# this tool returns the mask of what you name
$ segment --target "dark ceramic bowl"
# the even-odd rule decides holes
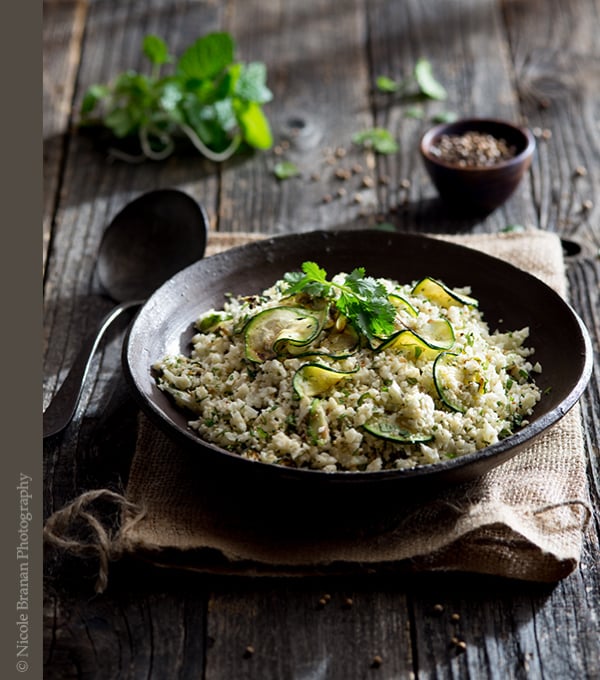
[[[155,424],[179,445],[180,455],[186,455],[200,477],[215,476],[227,491],[238,483],[240,494],[249,494],[253,508],[262,501],[280,509],[288,506],[346,517],[353,511],[363,514],[416,493],[421,497],[431,491],[476,478],[519,452],[560,419],[577,402],[591,374],[592,350],[587,330],[570,306],[541,280],[501,260],[466,247],[418,235],[369,230],[313,232],[276,237],[226,251],[199,261],[177,274],[151,296],[132,323],[123,350],[124,371],[143,410]],[[201,439],[187,425],[186,416],[156,385],[150,366],[170,353],[190,353],[194,322],[205,310],[222,307],[226,295],[255,294],[266,288],[286,272],[298,270],[304,260],[315,260],[331,274],[364,266],[368,275],[410,282],[427,275],[442,279],[450,286],[470,285],[491,328],[514,329],[530,326],[529,344],[537,349],[533,359],[544,367],[537,381],[543,391],[550,388],[536,407],[530,423],[508,438],[472,454],[411,470],[327,473],[306,469],[295,469],[245,459]]]
[[[529,130],[504,121],[492,119],[473,118],[459,120],[453,123],[441,124],[429,130],[421,139],[420,150],[427,171],[443,200],[465,212],[490,212],[506,201],[515,190],[531,164],[535,148],[535,139]],[[454,163],[447,162],[433,151],[443,135],[463,135],[468,132],[478,132],[492,135],[495,139],[503,139],[509,147],[514,147],[515,155],[509,159],[490,165],[468,166],[462,167]]]

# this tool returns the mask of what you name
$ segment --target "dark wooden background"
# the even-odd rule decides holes
[[[87,330],[112,304],[101,295],[93,270],[101,232],[114,214],[129,200],[148,189],[173,185],[189,192],[207,208],[214,231],[279,233],[387,222],[406,232],[495,232],[517,224],[558,232],[566,241],[571,301],[590,329],[597,352],[600,335],[599,286],[600,204],[600,0],[234,0],[44,0],[44,405],[60,384]],[[125,563],[114,566],[106,594],[93,595],[94,563],[48,550],[45,571],[45,678],[257,679],[452,678],[545,678],[549,680],[600,678],[599,469],[600,415],[598,364],[582,401],[591,498],[595,509],[579,569],[556,585],[517,583],[482,577],[427,575],[409,579],[281,580],[254,581],[160,571]],[[92,83],[106,82],[126,68],[144,68],[140,42],[147,33],[159,34],[177,55],[200,35],[216,29],[229,31],[236,40],[241,60],[265,60],[275,100],[265,107],[278,141],[291,141],[284,155],[302,168],[303,176],[280,183],[271,174],[277,151],[242,157],[218,166],[190,153],[136,166],[108,160],[93,139],[76,132],[77,110],[84,90]],[[483,220],[451,216],[437,200],[417,153],[417,142],[435,113],[504,117],[526,123],[538,134],[538,149],[530,173],[510,201]],[[45,516],[91,488],[124,489],[134,444],[136,410],[119,374],[123,324],[111,334],[95,360],[80,410],[68,430],[44,444]],[[419,56],[428,58],[450,94],[446,102],[427,102],[425,121],[408,118],[409,103],[373,92],[376,76],[407,77]],[[372,157],[350,146],[351,134],[372,124],[389,128],[401,143],[398,155]],[[343,163],[360,163],[365,171],[344,182],[335,177],[336,162],[328,160],[337,147],[348,151]],[[456,635],[468,644],[463,653],[450,641]],[[317,604],[325,592],[332,596],[325,608]],[[384,662],[376,669],[371,662],[379,654]]]

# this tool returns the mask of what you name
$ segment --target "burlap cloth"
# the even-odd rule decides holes
[[[303,531],[289,530],[284,521],[273,528],[251,520],[251,508],[234,510],[225,490],[215,489],[210,479],[202,479],[202,466],[195,463],[141,416],[137,446],[126,491],[126,500],[145,509],[142,517],[132,522],[126,516],[119,539],[124,552],[161,564],[213,572],[252,575],[290,575],[392,571],[454,570],[491,574],[526,580],[551,582],[563,578],[575,569],[580,558],[583,536],[590,516],[585,469],[585,457],[579,406],[576,407],[531,447],[477,481],[452,488],[422,504],[413,502],[394,514],[394,521],[357,530],[336,532],[335,524],[324,518],[323,527],[312,526]],[[567,291],[561,245],[556,235],[537,231],[507,234],[447,236],[441,237],[505,259],[542,279],[565,297]],[[250,234],[212,234],[209,243],[210,254],[261,237]]]

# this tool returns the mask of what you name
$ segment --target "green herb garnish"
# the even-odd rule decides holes
[[[445,88],[434,78],[431,64],[428,60],[421,58],[416,62],[414,69],[414,76],[421,93],[432,99],[443,100],[448,96]]]
[[[432,122],[437,123],[450,123],[455,122],[458,118],[458,114],[452,111],[446,111],[444,112],[440,112],[436,114],[431,117]]]
[[[392,154],[398,152],[398,145],[389,131],[383,128],[375,127],[355,133],[352,137],[352,142],[358,145],[375,151],[382,154]]]
[[[377,338],[388,336],[394,329],[395,308],[389,300],[387,291],[382,283],[371,277],[366,277],[364,267],[357,268],[347,275],[343,283],[337,283],[327,279],[327,272],[315,263],[310,261],[302,263],[302,272],[292,272],[284,275],[284,280],[290,285],[285,294],[290,295],[304,293],[313,297],[330,299],[339,311],[346,316],[359,332],[363,334],[372,345]]]
[[[431,99],[442,100],[447,99],[447,91],[434,77],[431,63],[426,58],[420,58],[416,63],[411,75],[405,79],[397,81],[387,76],[381,75],[376,78],[376,86],[379,91],[387,93],[401,93],[408,96],[418,94]]]
[[[297,176],[300,174],[300,170],[296,164],[290,161],[281,161],[276,163],[273,169],[273,172],[276,178],[282,180]]]
[[[176,135],[185,135],[203,155],[214,161],[222,161],[232,156],[243,142],[256,149],[266,150],[272,146],[272,135],[269,123],[261,107],[273,97],[266,84],[266,66],[260,62],[244,63],[235,61],[235,43],[228,33],[218,32],[205,35],[189,46],[177,61],[169,52],[167,45],[160,37],[151,34],[145,37],[142,50],[152,65],[150,76],[130,70],[119,75],[110,85],[91,85],[84,96],[80,111],[81,126],[102,125],[119,139],[137,136],[142,156],[156,160],[165,158],[174,152]],[[161,75],[162,66],[174,63],[172,75]]]
[[[377,76],[376,83],[377,89],[382,92],[391,93],[397,92],[402,86],[402,84],[385,75]]]

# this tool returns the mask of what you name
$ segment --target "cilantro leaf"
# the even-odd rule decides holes
[[[378,337],[385,337],[394,331],[395,308],[389,300],[387,292],[382,283],[371,277],[365,276],[365,270],[361,267],[355,269],[345,277],[344,283],[340,283],[328,280],[326,271],[313,262],[309,261],[302,264],[302,272],[292,272],[284,275],[284,280],[289,284],[285,294],[305,293],[314,297],[325,297],[331,300],[340,312],[346,316],[359,332],[363,334],[372,345]]]

